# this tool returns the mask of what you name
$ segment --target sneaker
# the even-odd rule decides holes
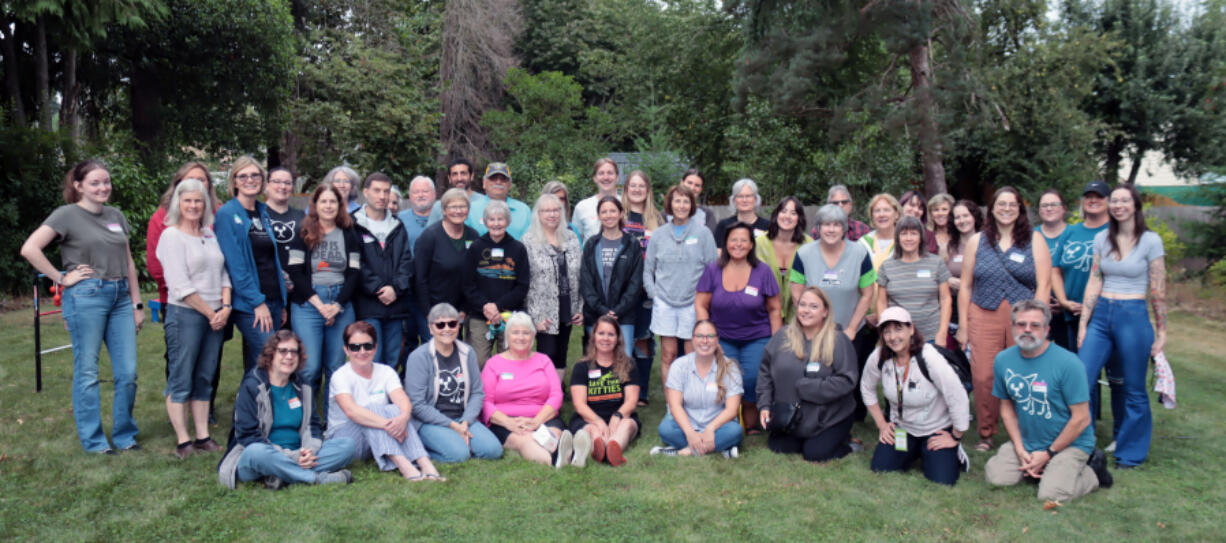
[[[571,462],[574,466],[582,468],[585,467],[588,456],[592,453],[593,442],[590,434],[585,430],[581,430],[574,434],[573,443],[573,458]]]
[[[856,442],[859,440],[852,440],[854,441],[849,441],[848,445],[853,453],[858,453],[864,451],[864,445],[860,442]]]
[[[606,452],[606,445],[602,438],[598,437],[593,439],[593,446],[591,454],[592,458],[597,462],[602,462],[605,460]]]
[[[623,455],[620,445],[616,441],[610,440],[606,449],[606,456],[608,461],[611,466],[616,467],[626,464],[627,460]]]
[[[278,477],[274,476],[265,476],[263,480],[264,487],[269,490],[274,491],[279,490],[286,485],[283,480]]]
[[[734,446],[722,452],[723,457],[729,459],[734,459],[739,457],[739,447]]]
[[[142,447],[137,443],[133,443],[133,444],[120,450],[123,452],[133,452],[142,450]]]
[[[1116,441],[1113,441],[1103,450],[1107,453],[1114,453],[1116,449],[1117,443]]]
[[[678,449],[662,446],[655,446],[649,451],[649,455],[653,456],[657,455],[672,456],[678,456]]]
[[[1098,479],[1100,488],[1110,488],[1113,484],[1113,478],[1107,468],[1107,458],[1104,450],[1095,448],[1088,460],[1087,464],[1094,472]]]
[[[352,476],[350,471],[343,469],[335,472],[323,473],[317,474],[315,484],[348,484],[352,482]]]
[[[570,463],[572,459],[573,447],[573,434],[568,430],[564,430],[560,436],[556,453],[557,457],[555,461],[555,468],[560,469],[561,467]]]

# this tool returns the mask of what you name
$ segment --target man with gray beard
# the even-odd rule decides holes
[[[1038,498],[1043,500],[1068,501],[1085,495],[1099,487],[1109,488],[1113,481],[1107,470],[1105,452],[1096,448],[1088,410],[1089,392],[1084,369],[1078,357],[1047,340],[1051,315],[1047,304],[1028,299],[1013,306],[1011,313],[1012,333],[1016,344],[995,357],[993,395],[1001,400],[1001,418],[1010,438],[985,465],[985,476],[990,485],[1011,486],[1028,477],[1038,480]]]

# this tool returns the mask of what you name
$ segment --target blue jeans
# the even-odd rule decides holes
[[[242,481],[254,481],[266,476],[275,476],[288,483],[314,483],[317,475],[340,470],[350,463],[354,455],[354,443],[352,439],[340,437],[324,441],[317,454],[317,465],[310,469],[302,468],[295,461],[271,445],[264,443],[253,443],[244,449],[239,459],[237,467],[237,478]]]
[[[715,430],[715,452],[722,452],[740,444],[743,437],[743,431],[739,422],[735,419],[725,423]],[[660,423],[658,429],[659,434],[662,440],[667,446],[678,449],[687,448],[689,444],[683,431],[671,414],[667,413]]]
[[[1117,411],[1116,456],[1117,464],[1131,466],[1140,464],[1146,460],[1152,436],[1152,417],[1146,383],[1154,334],[1144,300],[1119,300],[1100,298],[1094,309],[1079,356],[1085,365],[1089,383],[1095,383],[1104,366],[1113,355],[1118,364],[1118,374],[1123,380],[1123,412],[1121,421]]]
[[[641,307],[636,310],[635,321],[635,339],[646,339],[646,352],[639,352],[636,349],[633,355],[635,359],[641,401],[649,401],[649,390],[655,353],[655,340],[650,330],[651,312],[651,307]]]
[[[265,303],[271,315],[272,327],[266,332],[255,327],[255,314],[236,310],[232,314],[232,321],[243,339],[244,365],[244,375],[254,368],[265,343],[282,325],[282,316],[283,304],[277,300],[268,299]]]
[[[871,461],[871,469],[875,472],[907,471],[916,459],[921,459],[923,472],[927,479],[940,484],[955,485],[961,473],[957,450],[957,446],[933,451],[927,448],[927,441],[933,435],[917,436],[907,434],[907,452],[897,451],[894,445],[878,443]]]
[[[65,290],[62,300],[63,316],[67,324],[73,348],[73,411],[79,439],[84,449],[89,452],[100,452],[110,448],[102,427],[99,382],[99,356],[102,343],[106,344],[110,356],[114,386],[112,438],[116,447],[126,449],[135,445],[138,429],[132,413],[137,388],[136,358],[137,354],[134,316],[127,279],[105,280],[92,278],[82,280]]]
[[[189,400],[209,402],[212,395],[212,383],[223,341],[223,331],[211,329],[208,318],[194,309],[176,305],[167,305],[164,329],[168,361],[168,373],[165,394],[173,403],[183,403]]]
[[[481,459],[499,459],[503,453],[501,444],[496,436],[485,426],[479,422],[473,421],[468,428],[472,436],[466,445],[462,437],[449,427],[432,424],[423,424],[418,430],[418,434],[432,460],[444,463],[454,463],[463,462],[474,456]]]
[[[418,307],[416,303],[411,303],[411,318],[404,320],[404,327],[405,347],[402,351],[402,358],[406,360],[409,353],[417,347],[432,338],[426,318],[427,314],[422,312]]]
[[[624,351],[626,352],[627,356],[633,359],[635,325],[631,324],[619,324],[622,334]],[[590,339],[592,332],[592,326],[586,326],[586,337]],[[583,351],[586,353],[587,345],[583,345]]]
[[[765,346],[770,340],[770,336],[749,340],[736,340],[720,338],[719,343],[724,352],[725,357],[733,359],[739,363],[742,373],[744,393],[742,398],[743,402],[756,403],[756,384],[758,376],[760,363]]]
[[[374,362],[396,368],[398,365],[406,320],[398,319],[389,319],[367,318],[363,320],[374,327],[376,334],[376,348]]]
[[[343,332],[346,326],[355,321],[354,311],[351,303],[346,304],[341,312],[336,315],[331,326],[326,325],[326,321],[314,306],[308,302],[301,304],[291,304],[290,308],[293,331],[300,338],[306,357],[299,371],[300,376],[316,391],[320,390],[321,372],[330,377],[333,372],[344,364],[345,356],[343,349]],[[331,304],[339,294],[343,285],[337,285],[315,288],[316,292],[323,304]]]

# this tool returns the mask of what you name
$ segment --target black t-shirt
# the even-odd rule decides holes
[[[267,210],[274,239],[277,245],[281,263],[284,265],[288,260],[288,244],[300,235],[299,231],[305,218],[305,212],[290,206],[285,214],[279,213],[270,206]]]
[[[637,379],[636,372],[632,364],[626,381],[619,381],[611,367],[602,367],[593,361],[584,360],[576,363],[572,370],[570,386],[587,386],[587,405],[602,419],[607,420],[623,405],[625,400],[624,387],[634,384]]]
[[[249,210],[247,213],[252,223],[249,233],[249,237],[258,274],[261,292],[268,300],[280,300],[281,298],[277,274],[276,254],[277,248],[273,239],[265,230],[260,216],[257,210]]]
[[[460,419],[466,407],[464,403],[466,384],[463,373],[464,369],[461,363],[458,349],[454,349],[449,356],[444,356],[436,351],[436,356],[439,367],[439,393],[434,406],[444,415],[454,420]],[[480,377],[469,375],[469,379]]]
[[[718,222],[713,233],[717,247],[722,250],[724,246],[726,229],[739,222],[735,214],[732,216],[724,219]],[[767,232],[770,226],[770,220],[758,216],[756,221],[751,225],[754,231],[751,237],[755,238]]]

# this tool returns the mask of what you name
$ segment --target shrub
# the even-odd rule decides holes
[[[0,289],[14,295],[30,286],[34,269],[20,256],[19,251],[24,241],[56,207],[62,204],[61,183],[70,163],[75,162],[77,155],[69,140],[59,135],[34,128],[15,127],[0,123],[0,148],[5,150],[0,155],[0,231],[8,233],[0,238]],[[47,253],[52,263],[59,264],[58,250],[53,245]]]

